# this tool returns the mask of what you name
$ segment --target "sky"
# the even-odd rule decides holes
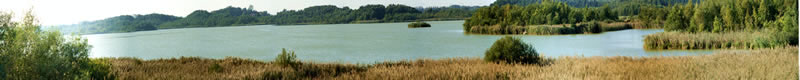
[[[267,11],[272,14],[274,14],[284,9],[291,10],[297,10],[316,5],[335,5],[341,7],[348,7],[355,9],[362,5],[373,4],[402,4],[414,7],[435,7],[455,5],[478,6],[488,5],[495,0],[0,0],[0,11],[7,12],[13,12],[15,16],[14,20],[20,20],[22,15],[29,10],[33,10],[34,15],[38,17],[39,23],[45,25],[53,25],[74,24],[86,21],[98,20],[115,16],[123,15],[142,14],[159,13],[183,17],[195,10],[208,10],[210,11],[220,9],[228,6],[241,7],[245,8],[252,4],[257,11]]]

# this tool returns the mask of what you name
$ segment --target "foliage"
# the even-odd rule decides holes
[[[607,6],[590,8],[573,8],[565,4],[560,2],[550,1],[542,1],[541,3],[528,5],[523,7],[516,5],[491,6],[479,8],[474,14],[474,15],[465,21],[464,26],[466,32],[474,32],[469,30],[474,27],[481,27],[497,25],[504,26],[512,25],[513,26],[538,25],[543,24],[574,24],[580,22],[585,22],[597,20],[616,20],[618,16],[614,13],[609,11],[609,7]]]
[[[85,66],[89,69],[83,71],[85,72],[89,72],[84,74],[88,74],[91,79],[102,80],[111,80],[116,78],[116,74],[112,71],[111,64],[113,63],[109,62],[112,60],[109,58],[100,58],[96,59],[90,59],[89,66]]]
[[[417,22],[413,22],[408,24],[409,29],[410,28],[425,27],[431,27],[431,25],[427,23],[419,21]]]
[[[791,37],[797,33],[772,32],[764,31],[760,31],[758,32],[734,32],[724,33],[702,32],[691,33],[675,32],[670,32],[658,33],[645,36],[644,42],[645,49],[712,49],[726,49],[730,48],[735,49],[743,49],[766,48],[783,47],[787,45],[796,45],[797,37]]]
[[[484,59],[487,61],[494,62],[500,62],[519,63],[523,63],[536,64],[540,63],[539,61],[541,60],[537,52],[533,49],[532,45],[527,44],[523,42],[519,39],[514,37],[508,36],[506,36],[498,40],[486,51]]]
[[[2,36],[0,36],[0,64],[0,79],[7,79],[17,80],[26,79],[40,80],[63,79],[79,79],[83,80],[90,79],[109,79],[114,76],[109,76],[110,72],[102,71],[109,69],[102,61],[96,61],[88,59],[88,52],[90,47],[86,42],[86,40],[79,37],[64,37],[58,31],[54,32],[41,30],[35,18],[30,11],[28,12],[21,23],[10,21],[11,15],[9,14],[0,14],[0,21],[2,25],[0,29]]]
[[[103,33],[126,32],[140,31],[151,30],[156,30],[158,25],[163,23],[177,20],[182,18],[174,16],[162,14],[152,13],[154,14],[140,15],[123,15],[109,18],[101,20],[88,22],[83,22],[83,23],[64,26],[54,27],[59,29],[62,31],[69,33],[74,33],[78,32],[83,33]]]
[[[666,20],[665,30],[669,31],[690,32],[713,32],[717,33],[722,32],[745,31],[757,31],[761,29],[771,29],[777,31],[788,31],[796,33],[797,21],[796,13],[797,7],[797,0],[747,0],[739,1],[717,0],[706,0],[695,5],[689,4],[673,6],[669,8],[662,8],[669,10]]]
[[[547,35],[570,34],[588,34],[605,32],[610,31],[615,31],[629,29],[634,28],[628,23],[620,22],[606,23],[602,23],[595,21],[580,23],[572,24],[548,25],[540,25],[518,26],[504,26],[500,25],[486,26],[482,26],[472,27],[469,29],[469,33],[486,34],[521,34],[542,35]]]
[[[326,5],[314,6],[300,10],[285,10],[277,13],[275,16],[262,17],[258,18],[267,24],[289,25],[292,24],[327,24],[350,23],[386,22],[403,22],[428,19],[437,20],[442,19],[446,20],[453,19],[462,19],[471,16],[471,12],[477,7],[461,6],[440,7],[422,8],[414,8],[409,6],[398,4],[391,4],[386,6],[375,4],[358,7],[360,8],[354,10],[347,7],[340,8],[332,5]]]
[[[222,72],[223,71],[223,67],[218,64],[215,63],[211,65],[210,64],[209,71],[216,72]]]
[[[271,16],[266,11],[262,12],[255,11],[251,9],[228,6],[228,7],[222,9],[216,10],[209,12],[205,10],[198,10],[194,11],[184,18],[182,19],[169,22],[159,25],[158,28],[159,29],[184,28],[199,27],[227,26],[234,25],[239,25],[250,24],[254,23],[259,22],[256,17],[265,16]]]
[[[647,15],[640,15],[643,21],[649,20],[644,18],[650,18],[666,14],[666,18],[657,18],[652,21],[664,21],[664,29],[668,32],[683,32],[681,33],[663,33],[650,35],[645,38],[646,48],[659,49],[704,49],[727,48],[743,48],[747,49],[756,48],[766,48],[779,47],[787,45],[797,45],[797,4],[797,0],[748,0],[738,1],[716,0],[706,0],[696,4],[694,3],[689,3],[681,5],[676,5],[664,8],[656,8],[644,9],[642,10],[652,11],[655,13],[647,13]]]
[[[472,27],[469,29],[466,30],[471,31],[467,33],[489,34],[521,34],[525,33],[527,29],[526,27],[518,26],[510,26],[498,25],[495,25],[491,26],[486,26],[476,27]]]
[[[281,53],[275,59],[274,63],[285,67],[296,67],[301,64],[300,62],[296,60],[296,54],[295,56],[294,51],[291,51],[287,52],[285,48],[283,48]]]
[[[391,4],[387,6],[376,4],[372,4],[359,7],[359,9],[352,9],[345,7],[340,8],[333,5],[327,5],[313,6],[300,10],[284,10],[272,15],[265,11],[260,12],[253,10],[252,6],[248,8],[242,8],[229,6],[218,10],[209,11],[203,10],[195,10],[185,17],[181,18],[176,16],[160,14],[156,13],[144,15],[123,15],[100,20],[70,25],[63,25],[44,29],[51,29],[60,30],[66,33],[91,34],[107,33],[126,32],[141,31],[163,29],[183,28],[206,27],[226,26],[247,25],[272,24],[281,25],[304,24],[329,24],[352,23],[387,22],[401,22],[421,20],[459,20],[464,19],[470,16],[477,6],[462,6],[456,5],[445,7],[414,8],[409,6],[398,4]]]
[[[582,30],[577,30],[579,29],[583,29],[576,26],[563,26],[559,27],[545,26],[528,26],[527,29],[526,34],[544,35],[564,34],[575,34],[582,33]]]

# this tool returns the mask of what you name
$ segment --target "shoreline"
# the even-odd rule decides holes
[[[263,25],[268,25],[281,26],[285,26],[302,25],[335,25],[333,24],[288,24],[284,25],[270,24],[241,24],[243,25],[238,25],[222,26],[204,27],[185,27],[188,28],[205,28],[222,27],[233,27],[246,26]],[[337,23],[340,24],[370,24],[387,23],[400,23],[413,22],[413,20],[409,21],[405,21],[393,22],[384,22],[366,23]],[[126,33],[141,32],[139,31],[133,31],[131,32],[120,32],[102,33],[97,33],[81,34],[78,35],[87,35],[104,34],[122,33]],[[420,20],[423,21],[462,21],[465,19],[446,19],[438,20],[440,19],[436,19],[432,20]],[[141,30],[144,31],[155,31],[160,30],[177,29],[185,29],[183,28],[169,28],[167,29],[146,30]],[[67,34],[73,34],[71,33],[64,33]]]

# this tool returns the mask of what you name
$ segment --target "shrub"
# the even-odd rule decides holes
[[[223,68],[222,66],[217,63],[215,63],[211,65],[210,64],[209,71],[214,72],[222,72]]]
[[[112,59],[106,58],[100,58],[98,59],[90,59],[90,62],[87,70],[83,71],[85,72],[89,72],[85,74],[88,74],[91,79],[104,80],[109,80],[114,79],[116,78],[115,74],[112,73],[111,68],[112,70],[111,65],[112,63],[109,61]]]
[[[509,36],[506,36],[498,40],[486,51],[484,59],[487,61],[494,62],[500,62],[521,63],[534,64],[538,64],[540,59],[538,55],[535,51],[532,46],[525,43],[521,41],[517,38]]]
[[[10,13],[6,13],[0,12],[0,80],[46,80],[69,79],[78,79],[82,80],[97,79],[94,75],[102,75],[107,73],[93,73],[96,71],[110,69],[102,66],[95,66],[88,56],[90,46],[87,44],[87,40],[80,37],[66,37],[57,31],[48,31],[42,30],[31,12],[27,12],[22,22],[13,22],[9,19],[12,17]]]
[[[586,26],[582,27],[582,32],[587,33],[600,33],[602,31],[601,28],[600,24],[598,22],[594,21],[590,22],[586,24],[583,24]]]
[[[291,51],[287,52],[285,48],[283,49],[282,50],[281,54],[279,54],[275,60],[275,62],[273,63],[286,67],[297,67],[297,65],[301,64],[296,60],[296,56],[294,52],[295,51]]]

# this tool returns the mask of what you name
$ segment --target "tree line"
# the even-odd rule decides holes
[[[479,8],[474,14],[473,16],[466,20],[463,26],[468,33],[470,31],[466,29],[470,29],[474,27],[485,27],[497,25],[502,26],[524,26],[528,25],[551,24],[575,24],[575,23],[592,21],[601,20],[617,20],[618,16],[615,12],[611,12],[609,7],[607,6],[584,8],[575,8],[570,6],[565,3],[554,1],[544,0],[544,1],[524,6],[507,4],[509,5],[495,6],[496,5],[485,7]]]
[[[723,32],[746,31],[752,31],[766,29],[776,31],[797,32],[797,7],[796,0],[742,0],[738,1],[720,0],[707,0],[702,2],[694,4],[694,3],[681,4],[669,7],[648,9],[653,11],[646,11],[649,12],[653,12],[643,16],[651,17],[660,16],[667,16],[664,18],[655,18],[656,21],[663,21],[665,30],[669,31],[690,32],[711,32],[718,33]]]
[[[63,32],[78,32],[84,34],[104,33],[127,32],[163,29],[181,28],[202,27],[228,26],[243,25],[273,24],[278,25],[313,24],[329,24],[352,23],[368,23],[391,22],[407,22],[421,20],[461,20],[469,17],[479,6],[466,6],[454,5],[446,7],[437,7],[417,8],[399,4],[382,5],[378,4],[361,6],[357,9],[352,9],[348,7],[339,7],[332,5],[323,5],[307,7],[301,10],[283,10],[274,15],[270,14],[266,11],[254,11],[251,5],[247,8],[232,7],[232,6],[213,11],[201,10],[197,10],[184,17],[180,17],[156,13],[143,15],[123,15],[90,22],[83,22],[79,24],[57,26],[49,29],[59,29]]]

